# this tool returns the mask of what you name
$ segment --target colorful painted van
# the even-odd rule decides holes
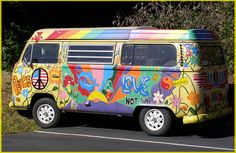
[[[220,43],[216,34],[207,30],[161,30],[149,27],[132,27],[120,28],[89,28],[67,29],[44,29],[36,31],[27,43],[19,60],[14,67],[12,78],[12,86],[13,100],[9,105],[12,109],[32,111],[32,115],[37,124],[45,129],[54,126],[59,122],[62,111],[72,111],[109,114],[116,115],[138,116],[141,128],[149,135],[164,135],[170,130],[173,122],[173,117],[182,119],[184,124],[197,123],[207,120],[223,116],[231,112],[232,108],[228,106],[228,95],[227,72],[222,50]]]

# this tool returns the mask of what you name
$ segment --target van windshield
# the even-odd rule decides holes
[[[219,46],[201,46],[200,48],[201,52],[202,62],[203,66],[208,66],[221,65],[225,64],[224,60],[224,56],[222,50],[223,49]]]

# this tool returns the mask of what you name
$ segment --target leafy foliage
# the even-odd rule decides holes
[[[231,74],[234,73],[234,44],[233,40],[234,36],[234,2],[154,2],[156,3],[150,2],[152,3],[138,3],[133,9],[134,13],[128,16],[117,15],[116,19],[113,22],[114,25],[121,26],[151,26],[156,27],[162,29],[208,29],[213,31],[217,33],[220,37],[223,46],[224,52],[228,66],[228,70]]]
[[[22,28],[18,25],[14,23],[11,23],[8,29],[4,29],[3,31],[3,35],[2,50],[3,70],[11,70],[19,58],[25,44],[30,34],[28,33],[32,32],[28,29],[24,29]]]

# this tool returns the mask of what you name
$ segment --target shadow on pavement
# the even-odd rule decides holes
[[[66,113],[62,115],[62,119],[60,123],[59,127],[67,127],[82,126],[98,128],[116,129],[123,130],[138,131],[142,131],[137,120],[131,117],[120,117],[108,115],[93,114],[77,113]],[[199,124],[192,124],[188,125],[178,124],[172,128],[169,135],[167,135],[171,137],[180,136],[186,136],[197,135],[202,137],[203,138],[219,138],[223,137],[234,136],[234,118],[233,114],[230,114],[230,115],[217,119],[209,121]]]
[[[128,130],[141,131],[141,130],[138,123],[134,118],[130,117],[123,116],[121,117],[110,115],[95,114],[79,113],[65,113],[62,115],[62,119],[60,123],[59,127],[64,127],[81,126],[96,127],[100,128],[104,128],[119,129]]]

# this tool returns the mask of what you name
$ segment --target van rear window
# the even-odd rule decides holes
[[[223,49],[219,46],[200,46],[201,54],[202,62],[203,66],[208,66],[221,65],[225,64],[224,61],[224,56],[222,50]]]
[[[122,59],[121,63],[124,65],[129,65],[148,66],[160,66],[171,67],[177,65],[177,52],[175,46],[174,46],[170,44],[124,44],[122,48]]]

